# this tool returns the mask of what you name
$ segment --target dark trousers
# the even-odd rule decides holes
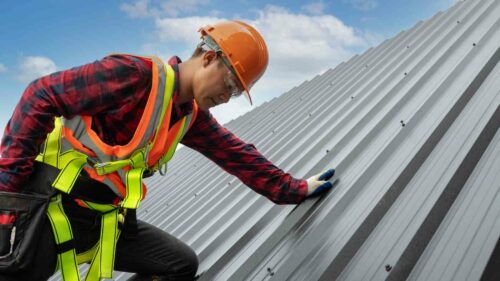
[[[194,280],[198,266],[198,259],[196,253],[187,245],[178,239],[158,228],[145,222],[138,220],[138,233],[135,239],[120,236],[117,245],[114,269],[118,271],[138,273],[128,280]],[[47,280],[54,273],[56,266],[56,257],[54,236],[48,217],[40,237],[32,267],[22,273],[14,275],[8,275],[0,273],[0,281],[28,281]],[[64,196],[63,201],[65,211],[71,223],[76,245],[77,253],[81,253],[91,248],[97,243],[100,233],[100,215],[87,209],[81,208]]]

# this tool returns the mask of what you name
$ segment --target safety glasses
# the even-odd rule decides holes
[[[242,95],[243,91],[237,84],[236,79],[233,74],[229,71],[225,76],[224,79],[225,87],[228,92],[231,93],[231,97],[238,97]]]
[[[227,67],[228,71],[224,78],[225,87],[231,95],[231,97],[238,97],[242,95],[243,91],[243,87],[241,87],[236,76],[234,74],[232,70],[232,68],[230,64],[227,60],[222,53],[218,53],[220,58],[225,65]]]

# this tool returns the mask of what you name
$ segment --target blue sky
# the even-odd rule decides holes
[[[178,55],[183,59],[187,59],[198,39],[197,26],[219,20],[235,18],[245,20],[258,28],[268,43],[270,62],[266,74],[253,89],[252,95],[257,105],[272,98],[351,57],[412,26],[419,20],[427,19],[439,11],[447,10],[457,0],[425,0],[391,1],[373,0],[296,1],[261,1],[239,0],[230,1],[198,0],[81,1],[50,0],[46,1],[0,1],[0,136],[21,95],[30,81],[42,75],[90,62],[112,53],[156,54],[165,59],[173,55]],[[251,109],[242,98],[212,110],[222,124]]]

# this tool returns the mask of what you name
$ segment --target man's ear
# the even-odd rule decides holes
[[[217,55],[215,51],[211,50],[207,51],[203,54],[203,65],[204,67],[208,65],[212,62],[216,60],[217,59]]]

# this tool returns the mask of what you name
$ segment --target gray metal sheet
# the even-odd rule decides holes
[[[201,155],[187,148],[181,148],[170,163],[168,176],[147,178],[149,192],[139,211],[139,217],[165,230],[193,247],[200,258],[199,272],[205,272],[202,280],[479,280],[500,235],[499,175],[500,171],[500,64],[500,0],[469,0],[462,1],[367,51],[297,86],[225,125],[244,140],[252,143],[279,167],[297,177],[305,178],[333,166],[337,171],[335,188],[323,198],[307,200],[300,205],[276,205],[259,195]],[[117,272],[115,280],[125,280],[130,274]]]

